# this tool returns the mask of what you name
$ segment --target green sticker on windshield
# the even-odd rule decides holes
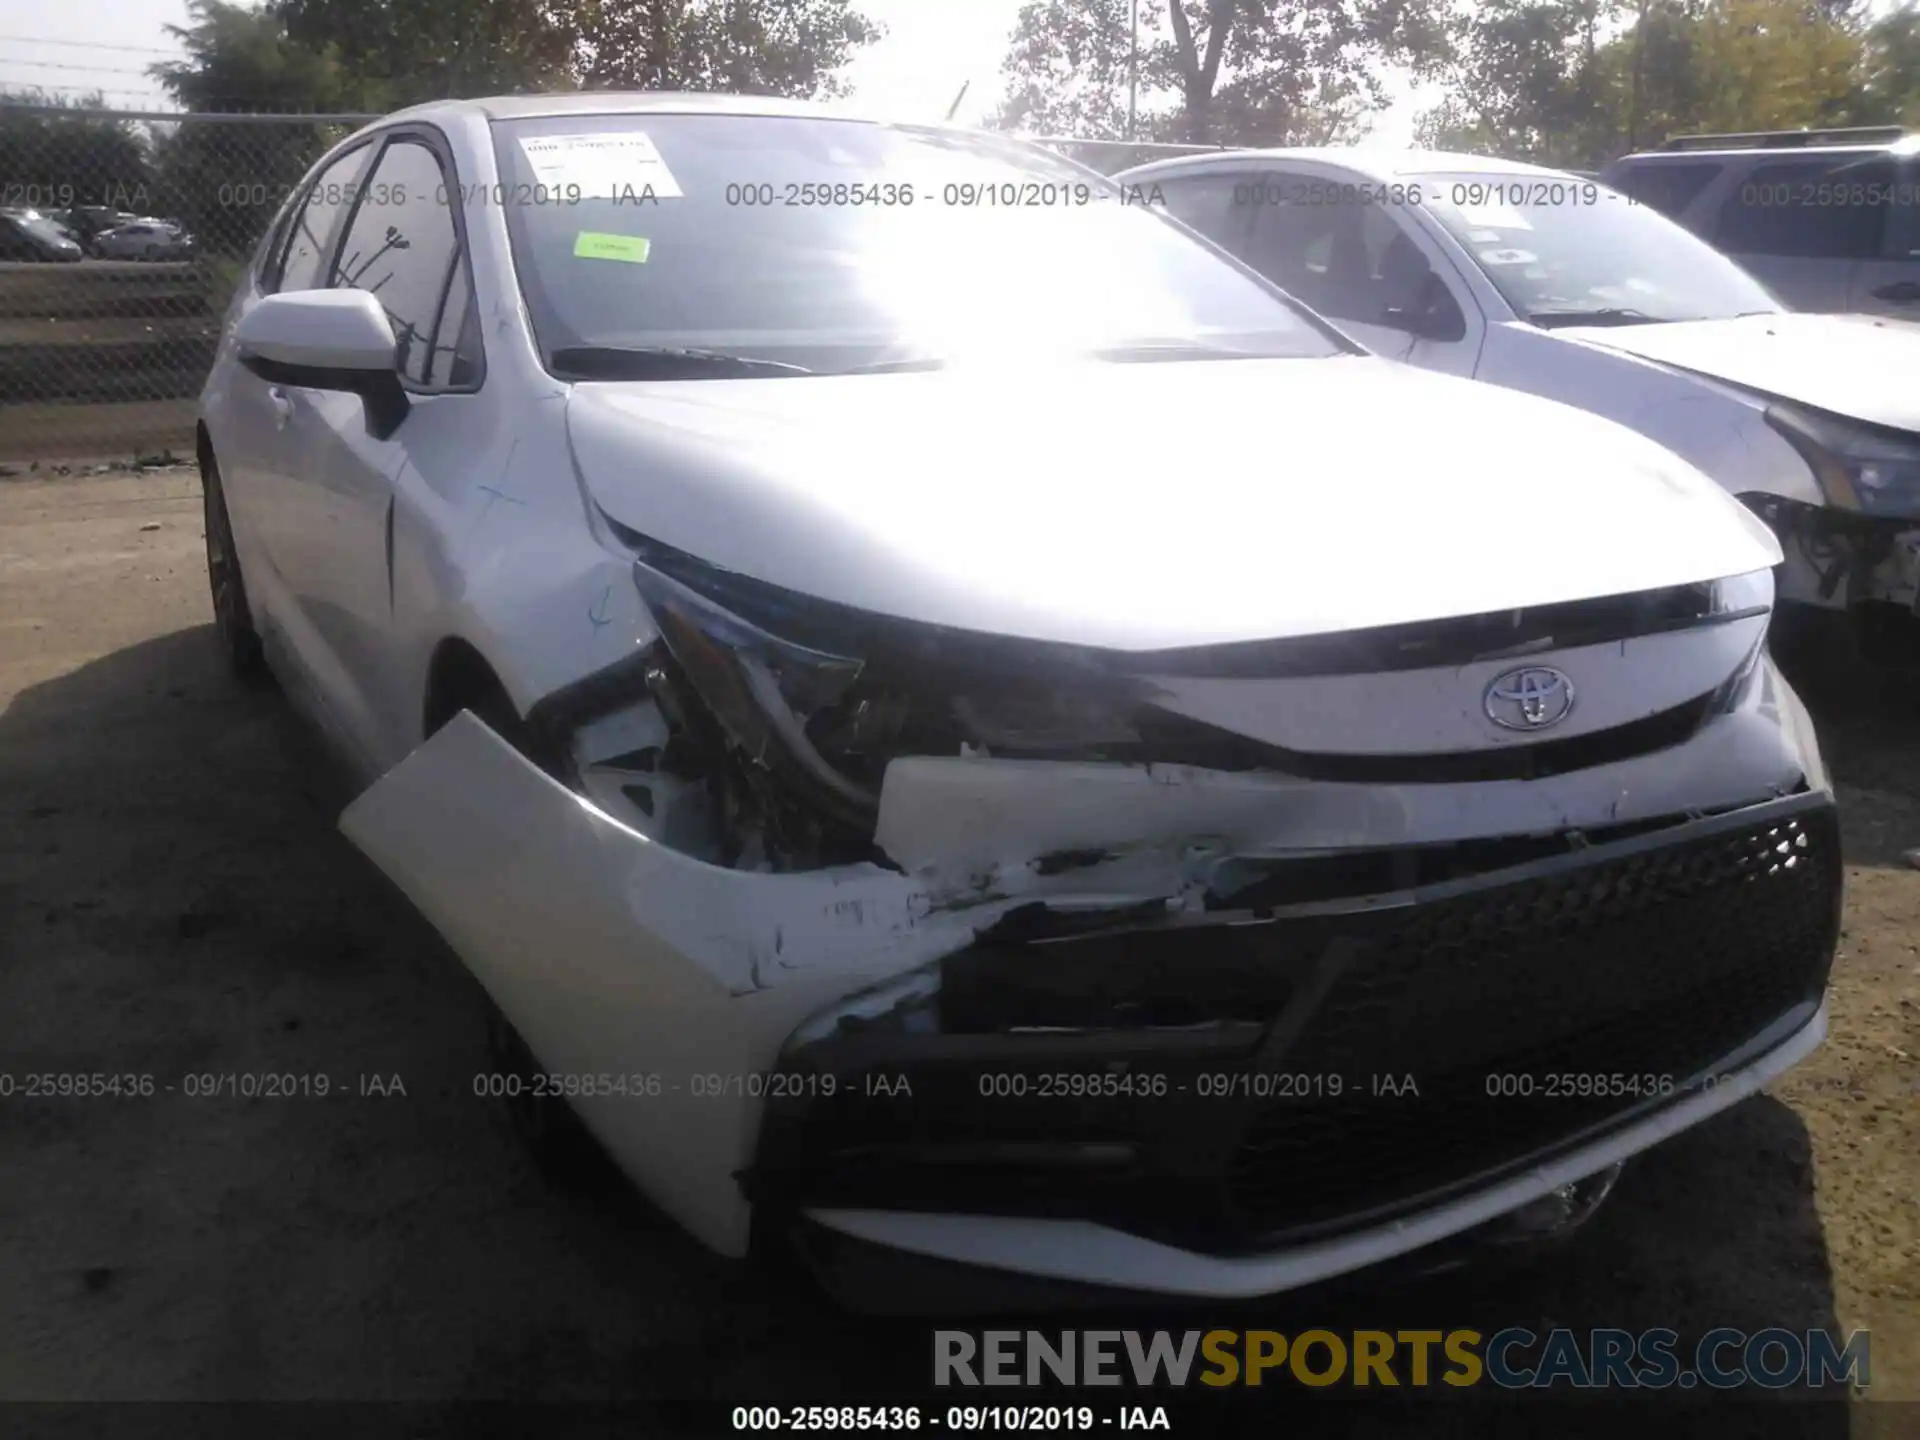
[[[650,242],[646,238],[599,232],[579,232],[573,252],[576,257],[616,260],[634,263],[645,263],[649,258]]]

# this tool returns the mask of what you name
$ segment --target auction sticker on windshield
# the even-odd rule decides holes
[[[538,182],[558,190],[575,190],[582,198],[621,199],[649,194],[655,198],[679,198],[684,195],[650,137],[641,131],[526,137],[521,138],[521,148]]]
[[[1532,229],[1531,224],[1519,210],[1509,205],[1497,203],[1489,204],[1474,204],[1464,203],[1456,205],[1456,209],[1469,225],[1478,229],[1490,229],[1498,231],[1520,230],[1527,231]]]
[[[577,236],[573,253],[578,258],[616,260],[631,263],[646,263],[650,252],[650,242],[647,238],[597,232],[582,232]]]

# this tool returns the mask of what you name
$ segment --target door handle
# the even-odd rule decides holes
[[[1920,282],[1912,280],[1902,280],[1877,288],[1870,293],[1876,298],[1901,303],[1911,303],[1920,300]]]
[[[271,386],[267,393],[275,413],[276,428],[284,427],[294,413],[293,401],[284,389],[278,386]]]

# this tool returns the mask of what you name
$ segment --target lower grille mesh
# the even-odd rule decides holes
[[[1229,1165],[1228,1189],[1242,1222],[1254,1231],[1295,1227],[1374,1208],[1522,1158],[1660,1094],[1661,1078],[1676,1086],[1818,993],[1824,984],[1837,924],[1838,837],[1828,810],[1425,905],[1362,944],[1284,1059],[1287,1070],[1340,1074],[1341,1101],[1270,1105],[1249,1125]],[[1374,1074],[1413,1078],[1419,1094],[1375,1093]]]
[[[837,1073],[838,1089],[768,1106],[753,1182],[757,1202],[1081,1217],[1204,1252],[1267,1251],[1425,1207],[1675,1098],[1702,1071],[1810,1015],[1826,984],[1839,922],[1840,846],[1831,800],[1808,795],[1398,895],[1282,910],[1224,925],[1140,927],[1035,945],[998,941],[944,962],[965,1026],[934,1024],[922,1032],[863,1024],[812,1043],[789,1058],[795,1068]],[[1093,1022],[1034,1029],[1028,990],[1040,972],[1074,985],[1183,976],[1190,1010],[1212,1023],[1125,1025],[1111,1005]],[[1087,1075],[1152,1077],[1152,1090],[1047,1085]],[[873,1098],[861,1075],[910,1080],[911,1102]]]

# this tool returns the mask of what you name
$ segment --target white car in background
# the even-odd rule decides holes
[[[1122,173],[1123,183],[1155,187],[1169,209],[1383,356],[1580,406],[1635,428],[1705,471],[1761,515],[1780,537],[1786,557],[1779,590],[1783,616],[1846,618],[1846,638],[1893,662],[1920,661],[1920,325],[1872,316],[1789,313],[1756,278],[1658,211],[1583,177],[1509,161],[1449,153],[1306,148],[1226,153],[1157,162]]]
[[[93,238],[94,253],[101,258],[158,261],[190,258],[193,248],[192,236],[171,222],[152,219],[139,219],[101,232]]]
[[[1469,1234],[1536,1235],[1589,1214],[1626,1158],[1748,1095],[1820,1042],[1841,887],[1833,797],[1806,714],[1765,653],[1775,538],[1707,478],[1642,436],[1575,409],[1382,362],[1096,173],[1006,136],[866,121],[804,104],[710,96],[584,94],[435,103],[388,117],[327,153],[287,203],[238,286],[200,412],[208,561],[219,634],[236,666],[269,664],[368,782],[340,824],[443,933],[496,1003],[496,1065],[475,1091],[504,1097],[544,1154],[588,1132],[663,1209],[724,1255],[796,1239],[829,1276],[871,1273],[875,1254],[1125,1290],[1227,1296],[1274,1292]]]

